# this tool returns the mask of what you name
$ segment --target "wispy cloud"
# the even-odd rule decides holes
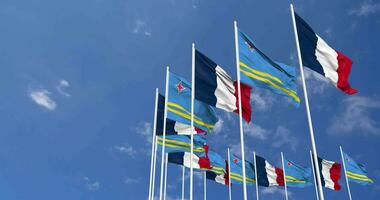
[[[141,178],[136,178],[128,177],[124,177],[123,182],[126,184],[135,184],[141,181]]]
[[[283,126],[278,126],[273,136],[274,140],[274,141],[272,144],[272,146],[278,148],[286,145],[290,147],[291,150],[295,152],[297,148],[298,142],[299,142],[297,138],[293,135],[291,133],[287,128]]]
[[[135,129],[136,132],[146,138],[149,143],[153,142],[152,141],[152,124],[148,122],[140,122],[136,128]]]
[[[137,34],[142,34],[149,37],[150,36],[152,35],[151,31],[149,30],[146,22],[140,19],[138,19],[137,21],[136,19],[134,26],[132,30],[132,33]]]
[[[32,90],[29,95],[34,102],[40,106],[41,106],[51,111],[55,110],[57,105],[55,101],[50,98],[50,92],[44,89],[38,89],[36,90]]]
[[[217,123],[215,125],[213,131],[215,134],[219,134],[223,129],[223,127],[224,121],[221,119],[219,119]]]
[[[255,110],[261,111],[265,111],[272,107],[275,100],[274,94],[270,92],[262,90],[254,90],[256,91],[251,94],[251,102],[253,102]]]
[[[86,176],[84,176],[83,179],[86,185],[86,188],[90,191],[96,191],[100,189],[100,183],[98,181],[94,181],[90,180],[90,178]]]
[[[380,109],[380,100],[375,99],[367,97],[354,95],[356,96],[351,96],[343,100],[343,105],[340,112],[332,118],[331,123],[327,130],[328,133],[339,134],[347,134],[352,132],[355,130],[359,130],[363,131],[368,134],[376,135],[380,135],[380,123],[376,120],[371,117],[371,111],[375,109]]]
[[[285,194],[285,192],[283,188],[271,187],[265,187],[267,188],[263,188],[260,190],[263,195],[269,195],[280,194],[284,196]],[[288,189],[288,197],[292,196],[292,194]]]
[[[243,127],[244,129],[244,133],[251,137],[262,140],[268,139],[267,138],[270,133],[269,131],[263,128],[256,124],[250,123],[251,124],[244,123]]]
[[[328,79],[317,73],[305,67],[304,68],[304,72],[305,78],[307,81],[307,89],[313,94],[322,94],[326,92],[326,91],[329,87],[333,87],[330,83]],[[301,79],[299,76],[299,81],[301,84]]]
[[[125,154],[131,157],[134,157],[137,153],[137,152],[132,146],[127,144],[125,144],[118,146],[114,146],[114,149],[120,152],[121,153]]]
[[[67,97],[71,97],[72,96],[68,93],[64,91],[64,88],[66,88],[70,87],[70,85],[68,81],[63,79],[62,79],[56,87],[57,91],[62,95]]]
[[[380,3],[378,2],[374,3],[371,1],[365,1],[361,3],[361,4],[358,8],[349,10],[348,12],[350,15],[363,16],[368,16],[375,13],[380,12]]]

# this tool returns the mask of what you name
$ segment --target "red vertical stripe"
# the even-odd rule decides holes
[[[276,166],[275,171],[277,175],[276,181],[279,185],[280,186],[284,186],[284,176],[283,169],[277,167]]]
[[[242,99],[242,117],[246,120],[244,121],[250,122],[251,120],[251,107],[250,100],[251,88],[249,85],[242,83],[240,83],[241,93]],[[237,100],[236,103],[237,110],[233,111],[236,113],[239,113],[239,109],[238,92],[237,81],[234,81],[235,93],[236,94],[234,94]]]
[[[340,180],[341,176],[341,164],[337,163],[334,163],[331,168],[330,171],[330,177],[331,179],[334,183],[334,190],[340,190],[341,188],[341,186],[338,181]]]
[[[353,62],[346,56],[340,52],[338,51],[336,51],[338,55],[337,57],[338,63],[338,70],[337,68],[338,78],[337,87],[347,94],[354,94],[358,92],[357,90],[351,87],[348,81],[349,76],[351,69],[352,64]]]
[[[226,168],[226,173],[225,171],[224,176],[225,184],[228,185],[229,185],[229,167],[228,162],[229,161],[225,160]]]

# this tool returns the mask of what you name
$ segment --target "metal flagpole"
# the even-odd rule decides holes
[[[157,116],[158,98],[158,88],[156,88],[155,101],[154,119],[153,124],[152,141],[151,159],[150,175],[149,186],[149,195],[150,196],[147,198],[152,200],[152,182],[154,174],[153,173],[153,167],[155,156],[154,157],[155,149],[155,138],[156,132]]]
[[[349,199],[352,200],[352,198],[350,188],[348,179],[346,169],[345,160],[343,154],[342,148],[340,145],[340,151],[342,160],[343,166],[344,171],[346,180],[347,188],[349,196]]]
[[[315,174],[315,170],[316,170],[314,165],[312,153],[313,152],[309,151],[310,152],[310,156],[312,167],[313,176],[315,189],[317,200],[319,200],[319,196],[318,191],[316,178]]]
[[[206,175],[206,171],[204,171],[204,200],[207,200],[207,188]]]
[[[313,158],[316,164],[317,162],[318,164],[317,156],[317,152],[314,135],[312,122],[310,110],[309,105],[308,97],[305,80],[303,68],[303,64],[300,49],[296,24],[295,19],[294,9],[292,4],[290,4],[292,18],[294,31],[298,56],[299,66],[302,80],[302,84],[304,93],[305,102],[307,115],[311,141],[313,154]],[[318,186],[321,200],[324,200],[323,190],[322,188],[320,172],[319,170],[316,170],[316,174],[318,179]]]
[[[164,195],[163,199],[166,200],[166,199],[167,194],[166,196],[167,189],[166,191],[167,185],[167,176],[168,160],[168,153],[165,153],[165,171],[164,186]]]
[[[239,55],[238,36],[238,32],[237,23],[238,22],[234,21],[235,44],[236,61],[237,75],[238,90],[239,112],[239,122],[240,132],[240,136],[242,163],[243,183],[243,194],[244,200],[247,200],[247,193],[246,180],[245,161],[245,157],[244,138],[243,130],[242,111],[242,104],[241,95],[240,76],[240,60]]]
[[[152,187],[151,200],[155,199],[154,198],[155,190],[155,182],[156,172],[156,168],[157,152],[157,136],[155,136],[154,139],[155,144],[154,147],[154,157],[153,172],[152,183]]]
[[[229,187],[228,185],[229,191],[229,200],[232,200],[232,195],[231,180],[231,175],[230,171],[231,173],[230,166],[231,168],[230,161],[230,150],[229,148],[227,149],[228,153],[228,157],[227,155],[228,159],[228,181]]]
[[[284,181],[285,195],[285,199],[288,200],[287,184],[286,181],[286,174],[284,160],[283,152],[281,152],[282,165],[283,171]]]
[[[255,151],[253,152],[254,158],[254,163],[255,177],[256,193],[256,200],[259,200],[259,194],[258,181],[257,168],[256,157],[256,153]]]
[[[185,186],[185,166],[182,166],[182,200],[184,200],[184,195],[185,189],[184,184]]]
[[[192,80],[191,85],[192,83],[191,96],[191,130],[194,130],[194,106],[195,88],[195,45],[196,44],[192,43]],[[192,132],[191,134],[191,138],[190,163],[190,200],[193,200],[193,154],[194,140],[193,142],[194,136]]]
[[[160,191],[159,200],[162,200],[163,198],[162,194],[163,190],[164,166],[165,159],[164,161],[165,152],[166,128],[167,109],[168,99],[169,89],[168,91],[169,83],[169,66],[168,65],[166,71],[166,75],[165,94],[165,103],[164,110],[163,129],[163,137],[162,135],[163,140],[162,145],[161,160],[161,164],[160,183]]]

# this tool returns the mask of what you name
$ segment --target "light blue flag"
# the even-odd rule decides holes
[[[284,158],[284,167],[286,178],[286,183],[288,187],[298,187],[302,188],[307,186],[311,186],[313,184],[312,182],[313,178],[312,174],[312,170],[311,168],[298,165],[293,162],[289,160]]]
[[[238,184],[242,184],[243,182],[242,164],[242,160],[237,157],[238,156],[232,155],[230,157],[230,169],[231,183]],[[253,163],[246,161],[245,160],[246,181],[247,185],[254,185],[255,183],[255,178],[254,167]]]
[[[212,169],[209,170],[212,171],[219,175],[221,174],[225,174],[227,172],[226,167],[226,160],[222,158],[219,154],[213,151],[209,151],[208,153],[208,157],[210,160],[210,164],[212,168]]]
[[[173,73],[170,73],[169,84],[168,110],[167,117],[172,120],[180,122],[186,124],[191,124],[191,84],[185,79]],[[214,127],[218,119],[215,111],[213,107],[199,101],[194,100],[194,126],[206,131],[210,132]]]
[[[166,153],[185,152],[190,152],[191,150],[191,141],[190,136],[186,135],[167,135],[165,138],[165,151]],[[206,141],[205,140],[204,136],[198,135],[194,135],[194,150],[193,148],[194,154],[198,155],[203,156],[205,152],[205,148],[204,146]],[[161,148],[163,144],[163,140],[162,136],[157,136],[157,139],[158,149],[162,149]]]
[[[277,63],[273,61],[257,48],[254,43],[247,35],[240,31],[239,32],[239,51],[240,65],[241,81],[251,86],[263,88],[270,90],[274,93],[290,97],[293,103],[298,107],[300,103],[300,99],[297,93],[296,74],[295,68],[286,65],[281,63]]]
[[[345,153],[342,154],[344,154],[344,158],[346,169],[346,174],[348,178],[349,181],[357,183],[363,185],[368,185],[373,183],[374,181],[368,177],[364,165],[357,163],[349,156]]]

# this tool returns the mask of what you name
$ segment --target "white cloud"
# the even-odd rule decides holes
[[[148,37],[152,35],[151,31],[148,28],[146,22],[145,22],[140,19],[139,19],[135,21],[135,24],[133,28],[132,33],[137,34],[141,33]]]
[[[293,136],[289,130],[283,126],[279,126],[276,130],[273,137],[274,143],[273,141],[272,146],[277,148],[287,145],[289,146],[291,150],[295,152],[299,141],[298,141],[297,137]]]
[[[145,137],[146,137],[147,140],[150,144],[152,141],[152,124],[148,122],[140,122],[138,126],[135,129],[136,132],[141,135]]]
[[[89,191],[96,191],[100,189],[100,183],[97,181],[91,181],[90,178],[89,178],[86,176],[84,176],[83,179],[85,182],[86,186]]]
[[[275,102],[274,94],[268,91],[260,90],[255,90],[251,95],[251,102],[253,102],[254,106],[253,105],[254,110],[263,111],[267,110],[272,107],[274,102]]]
[[[54,101],[49,97],[50,93],[50,92],[44,89],[38,89],[30,92],[30,94],[29,94],[33,101],[39,105],[47,109],[52,111],[55,110],[57,105],[55,101]]]
[[[264,195],[269,195],[280,194],[284,196],[285,196],[285,190],[283,188],[273,187],[263,187],[262,189],[260,188],[261,193]],[[291,197],[292,195],[292,194],[288,189],[288,197]]]
[[[306,82],[308,92],[310,92],[313,94],[322,94],[326,92],[326,91],[329,87],[333,87],[330,83],[328,79],[319,74],[318,73],[311,70],[306,67],[304,67],[304,74]],[[300,86],[302,84],[301,79],[301,77],[299,77]]]
[[[123,182],[126,184],[135,184],[139,182],[140,182],[141,179],[139,178],[125,177],[124,178]]]
[[[61,94],[67,97],[70,97],[71,95],[63,90],[65,89],[63,88],[67,88],[71,86],[70,85],[68,81],[63,79],[59,82],[58,86],[56,86],[57,91]]]
[[[137,151],[131,146],[127,144],[122,144],[124,145],[116,146],[113,148],[119,151],[119,152],[127,155],[131,157],[134,157],[136,155]]]
[[[351,15],[362,16],[370,16],[368,15],[374,14],[380,11],[380,2],[374,3],[371,1],[363,1],[359,8],[355,9],[349,10],[349,14]]]
[[[354,95],[356,96],[351,96],[343,100],[343,105],[341,109],[341,112],[336,115],[332,118],[331,123],[327,130],[329,133],[340,134],[345,134],[350,133],[355,130],[360,130],[364,131],[369,134],[380,135],[380,124],[378,121],[371,118],[371,109],[380,109],[380,101],[378,100],[367,97]]]
[[[213,131],[215,134],[219,134],[223,129],[223,127],[224,121],[221,119],[219,119],[217,123],[215,125]]]
[[[270,133],[269,131],[255,124],[251,123],[247,124],[248,123],[244,123],[243,127],[244,129],[244,133],[248,136],[258,139],[263,140],[267,139],[267,138]]]

